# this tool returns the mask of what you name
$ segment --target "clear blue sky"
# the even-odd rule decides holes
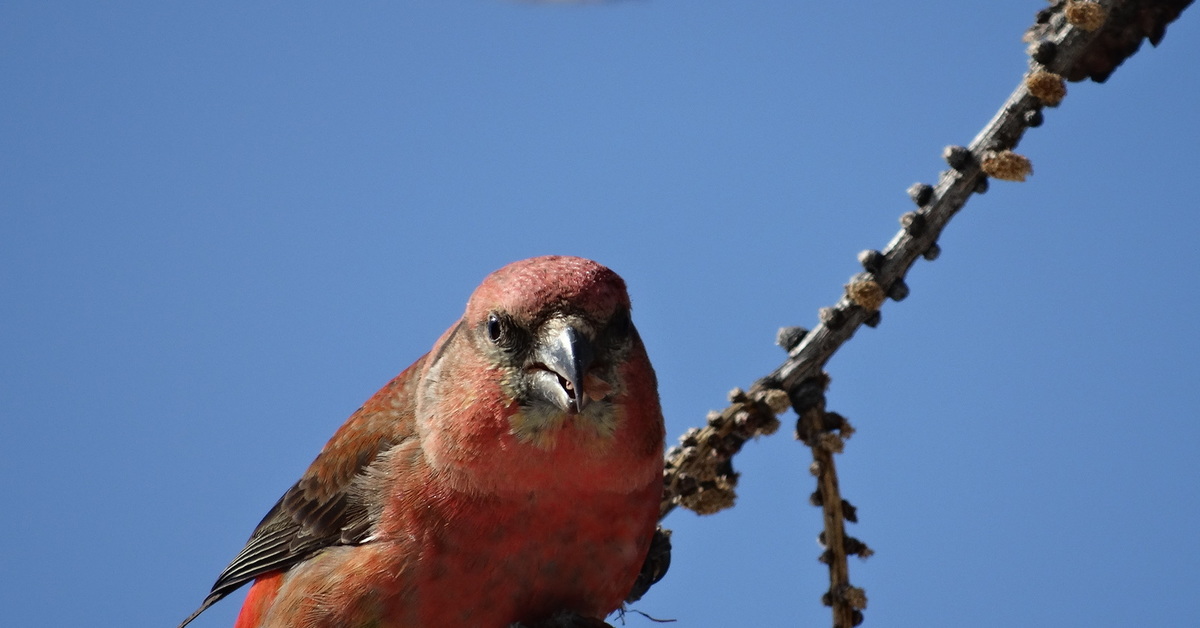
[[[108,3],[11,0],[0,5],[0,477],[6,505],[0,518],[0,624],[25,627],[98,626],[172,627],[192,610],[257,522],[358,403],[423,352],[460,314],[468,293],[487,272],[519,257],[561,252],[600,259],[628,279],[638,323],[658,370],[670,441],[782,360],[772,341],[779,325],[814,325],[817,309],[835,301],[861,249],[882,247],[896,230],[911,182],[936,180],[943,145],[967,143],[1013,88],[1025,65],[1020,34],[1044,2],[817,3],[648,0],[572,8],[480,0],[325,3]],[[1200,441],[1196,269],[1200,224],[1195,187],[1200,130],[1200,18],[1195,7],[1171,28],[1162,47],[1141,52],[1102,86],[1078,85],[1020,147],[1036,168],[1027,184],[994,182],[944,233],[941,260],[916,265],[907,302],[886,304],[880,328],[863,330],[831,362],[830,404],[859,428],[839,462],[844,493],[860,511],[853,533],[878,552],[851,572],[868,593],[867,626],[1192,625],[1200,581]],[[676,511],[672,572],[636,608],[687,627],[827,625],[817,509],[807,506],[809,456],[785,431],[747,446],[735,463],[743,475],[738,507],[707,519]],[[208,611],[197,628],[231,626],[241,594]]]

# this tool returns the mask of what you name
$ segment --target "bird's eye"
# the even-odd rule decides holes
[[[498,315],[493,313],[489,315],[487,323],[487,332],[489,340],[496,344],[500,344],[505,335],[505,326]]]
[[[489,341],[495,346],[510,354],[519,353],[527,348],[529,341],[529,335],[519,324],[506,314],[498,312],[490,313],[486,322],[484,331]]]

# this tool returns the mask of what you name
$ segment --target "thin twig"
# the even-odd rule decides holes
[[[817,490],[809,497],[812,504],[822,508],[824,529],[819,538],[825,550],[819,559],[829,567],[829,589],[822,597],[823,604],[831,607],[834,627],[849,628],[862,622],[867,599],[864,591],[851,585],[849,577],[848,555],[857,555],[865,559],[873,553],[864,543],[845,533],[845,521],[857,522],[855,508],[842,498],[838,484],[834,455],[842,452],[845,442],[855,431],[843,416],[826,411],[824,392],[829,382],[828,377],[819,377],[805,382],[798,394],[792,396],[799,415],[796,436],[812,449],[813,460],[809,470],[817,479]]]

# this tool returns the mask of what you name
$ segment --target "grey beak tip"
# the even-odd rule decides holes
[[[544,359],[547,366],[560,377],[566,397],[564,410],[571,414],[580,414],[588,404],[588,399],[583,387],[583,381],[594,358],[593,349],[588,338],[573,327],[567,326],[560,333],[545,349]]]

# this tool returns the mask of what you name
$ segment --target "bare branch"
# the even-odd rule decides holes
[[[834,352],[864,324],[875,326],[880,320],[871,284],[877,285],[888,298],[898,301],[909,295],[903,278],[919,257],[934,259],[939,253],[936,238],[973,193],[985,193],[989,177],[981,170],[984,163],[1007,163],[1011,168],[1015,149],[1026,129],[1041,125],[1044,102],[1030,92],[1031,76],[1034,89],[1046,97],[1046,76],[1055,77],[1084,54],[1093,38],[1105,29],[1087,30],[1073,26],[1064,18],[1042,24],[1042,38],[1030,45],[1030,68],[1000,110],[967,147],[949,146],[942,154],[952,169],[942,172],[936,185],[915,184],[908,192],[919,208],[899,217],[902,227],[882,251],[866,250],[858,256],[864,271],[852,277],[842,297],[833,306],[820,309],[820,323],[789,348],[789,359],[746,391],[735,390],[725,411],[710,413],[706,427],[690,429],[667,455],[666,489],[661,512],[664,517],[679,503],[704,514],[715,512],[732,505],[736,476],[728,462],[747,439],[775,432],[779,423],[769,416],[787,410],[779,391],[793,396],[803,382],[819,376]],[[1125,3],[1121,0],[1105,0],[1095,3],[1106,15]],[[1003,168],[992,172],[1003,174]]]
[[[709,415],[705,427],[690,429],[667,454],[661,518],[680,505],[705,515],[733,506],[737,476],[730,461],[748,439],[778,430],[777,416],[790,406],[800,415],[795,435],[812,448],[818,487],[812,500],[823,508],[825,528],[821,538],[827,549],[821,560],[830,564],[830,588],[824,599],[833,609],[835,627],[848,628],[861,622],[866,593],[850,585],[846,556],[871,554],[866,545],[844,533],[843,520],[856,521],[854,509],[841,498],[833,457],[852,430],[842,417],[825,411],[824,391],[829,379],[822,370],[835,351],[864,324],[874,327],[881,321],[879,309],[886,297],[899,302],[909,294],[903,278],[920,256],[933,261],[940,252],[937,241],[943,229],[973,193],[985,193],[990,178],[1020,181],[1033,171],[1028,159],[1013,152],[1027,128],[1041,126],[1043,108],[1057,106],[1066,95],[1064,76],[1076,80],[1085,75],[1102,81],[1148,37],[1156,46],[1166,28],[1192,0],[1101,0],[1094,2],[1060,0],[1038,15],[1038,23],[1027,33],[1029,68],[1010,97],[968,146],[949,146],[942,153],[951,169],[942,172],[936,185],[916,184],[908,190],[918,209],[900,216],[901,228],[882,251],[868,250],[858,255],[863,271],[853,276],[835,305],[819,310],[820,322],[810,333],[796,328],[781,330],[780,341],[790,353],[785,362],[746,391],[735,389],[730,395],[731,406]]]

